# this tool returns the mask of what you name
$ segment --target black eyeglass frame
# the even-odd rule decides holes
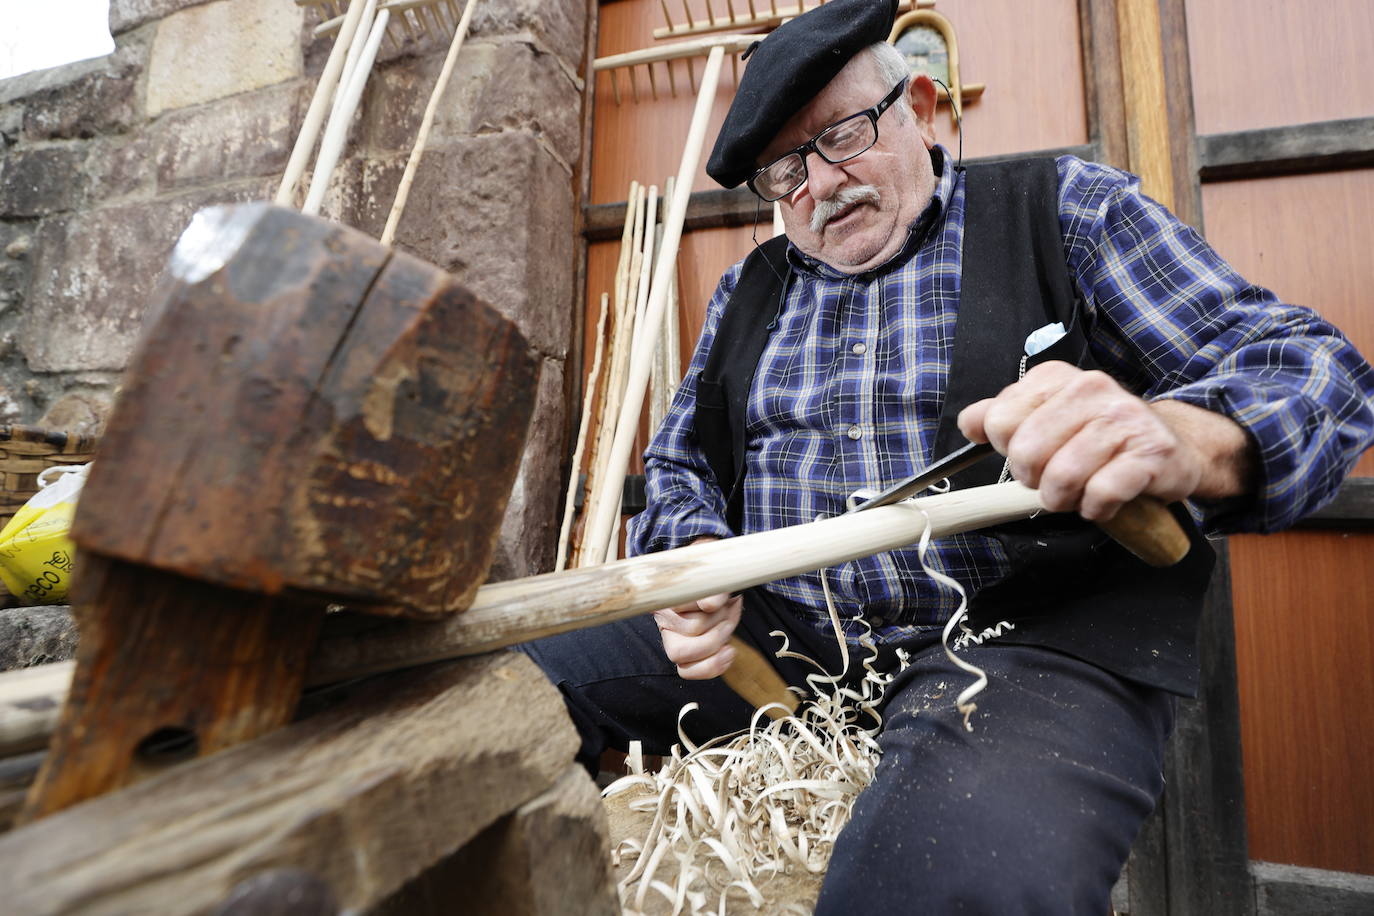
[[[878,121],[883,113],[896,102],[909,82],[909,77],[903,77],[875,106],[846,117],[826,127],[805,143],[779,156],[758,170],[745,182],[752,192],[766,202],[776,201],[793,193],[809,179],[809,172],[806,162],[806,153],[813,152],[829,163],[838,164],[852,160],[872,148],[879,136]],[[873,139],[866,147],[840,159],[832,159],[818,148],[817,143],[822,137],[859,118],[866,118],[872,123]],[[788,190],[773,197],[766,196],[755,185],[756,180],[775,165],[794,155],[800,156],[802,167],[801,179]]]

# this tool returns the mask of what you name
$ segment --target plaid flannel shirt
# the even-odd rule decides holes
[[[1173,398],[1225,414],[1247,429],[1258,445],[1261,482],[1257,496],[1194,506],[1209,531],[1269,531],[1286,527],[1327,500],[1374,435],[1374,373],[1341,333],[1310,310],[1288,305],[1239,276],[1193,230],[1139,191],[1138,178],[1114,169],[1067,156],[1059,158],[1059,210],[1066,264],[1081,296],[1093,355],[1121,384],[1148,399]],[[841,513],[847,496],[859,488],[883,489],[932,461],[959,301],[965,211],[962,172],[938,166],[948,155],[937,149],[938,189],[901,252],[881,268],[860,276],[844,275],[789,248],[790,272],[776,326],[760,361],[749,397],[743,533],[771,530]],[[645,453],[648,509],[630,522],[630,553],[647,553],[684,545],[700,535],[730,537],[722,497],[693,433],[695,384],[743,261],[726,272],[713,295],[695,354],[669,413]],[[849,638],[863,631],[852,619],[862,611],[881,642],[943,623],[957,606],[957,596],[923,573],[914,546],[831,567],[826,573]],[[971,532],[934,542],[926,556],[931,565],[973,590],[1005,576],[1009,564],[999,541]],[[827,613],[818,574],[781,579],[766,586],[822,627]]]

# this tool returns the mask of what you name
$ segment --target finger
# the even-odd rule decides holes
[[[987,411],[993,402],[992,398],[985,398],[967,406],[957,415],[956,422],[962,435],[971,442],[986,443],[988,439],[984,426]]]
[[[732,598],[728,595],[716,595],[699,601],[657,611],[654,615],[660,631],[672,631],[690,637],[699,636],[725,620],[730,619],[737,623],[742,609],[742,599],[738,597]]]
[[[1051,455],[1033,482],[1021,476],[1019,462],[1024,459],[1013,459],[1013,472],[1017,479],[1039,490],[1042,504],[1051,511],[1062,512],[1077,510],[1088,481],[1119,454],[1124,444],[1124,438],[1120,430],[1108,424],[1089,422]],[[1013,454],[1019,447],[1014,439],[1012,446]]]
[[[1122,455],[1101,468],[1085,485],[1079,508],[1080,515],[1091,521],[1098,522],[1111,520],[1126,502],[1147,491],[1153,480],[1150,463],[1128,455]]]
[[[735,649],[727,643],[720,651],[705,659],[684,665],[679,665],[677,669],[680,677],[693,680],[720,677],[731,665],[735,659]]]
[[[1007,441],[1022,417],[1041,403],[1047,397],[1081,371],[1067,363],[1050,360],[1029,370],[1023,378],[1002,390],[996,397],[977,401],[965,408],[957,417],[957,425],[964,436],[973,442],[991,442],[1002,454]],[[992,419],[993,428],[989,429],[989,414],[995,414]]]
[[[733,621],[726,620],[701,635],[695,636],[687,636],[668,630],[661,633],[666,656],[676,665],[686,665],[709,658],[727,644],[735,628]]]

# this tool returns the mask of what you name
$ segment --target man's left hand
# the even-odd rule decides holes
[[[1252,486],[1254,455],[1250,436],[1230,418],[1178,401],[1146,402],[1127,391],[1104,372],[1081,370],[1065,362],[1046,362],[1028,371],[1022,380],[1004,389],[996,397],[975,402],[960,413],[957,425],[971,441],[988,442],[1009,459],[1012,473],[1023,484],[1039,490],[1045,506],[1053,511],[1075,511],[1092,521],[1110,520],[1123,504],[1143,493],[1171,502],[1191,496],[1217,498],[1247,493]]]

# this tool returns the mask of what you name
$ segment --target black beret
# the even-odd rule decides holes
[[[757,158],[792,116],[812,100],[861,49],[889,38],[899,0],[831,0],[780,26],[747,52],[748,63],[715,144],[706,170],[709,176],[728,189],[747,181],[758,167]]]

